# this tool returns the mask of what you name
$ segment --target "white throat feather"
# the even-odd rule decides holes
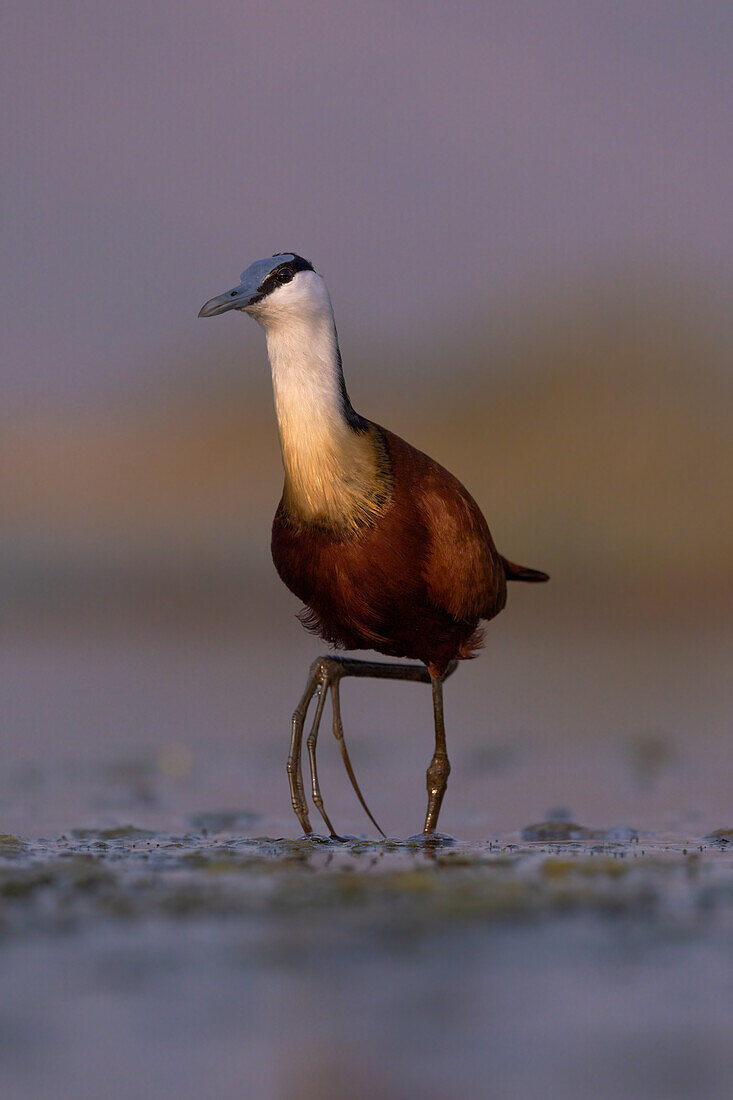
[[[291,519],[303,523],[355,529],[369,522],[383,507],[389,490],[389,474],[380,429],[354,414],[345,390],[332,308],[325,282],[313,272],[301,272],[292,282],[248,309],[265,329],[285,475],[283,503]]]

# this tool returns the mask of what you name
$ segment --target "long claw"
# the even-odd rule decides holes
[[[353,788],[365,812],[382,837],[386,840],[386,835],[375,819],[366,803],[359,786],[349,757],[345,742],[340,707],[339,678],[335,677],[330,683],[333,713],[333,733],[340,747],[345,767]]]
[[[328,680],[322,680],[318,688],[318,698],[312,728],[307,740],[307,744],[311,776],[311,784],[313,801],[329,831],[331,838],[339,838],[325,810],[319,784],[317,769],[316,752],[318,733],[328,687]]]

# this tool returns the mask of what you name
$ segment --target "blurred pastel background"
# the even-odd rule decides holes
[[[288,248],[310,257],[331,288],[352,399],[358,408],[424,447],[461,476],[479,499],[505,552],[551,570],[564,604],[579,597],[594,606],[623,592],[660,609],[713,611],[731,600],[732,377],[733,160],[731,126],[731,6],[672,3],[373,3],[46,3],[35,1],[5,9],[2,38],[3,219],[0,498],[3,605],[35,618],[62,608],[65,626],[78,626],[82,603],[110,619],[152,579],[159,599],[182,603],[214,586],[243,606],[271,580],[267,527],[280,490],[280,468],[264,343],[258,327],[238,315],[206,325],[195,317],[202,300],[228,287],[252,259]],[[273,620],[287,606],[273,585]]]

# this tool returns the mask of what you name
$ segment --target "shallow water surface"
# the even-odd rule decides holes
[[[351,793],[328,727],[322,732],[320,771],[327,807],[346,840],[301,839],[289,809],[284,767],[289,713],[314,647],[307,638],[287,651],[242,637],[165,639],[28,637],[0,643],[7,757],[0,781],[0,1095],[5,1100],[153,1097],[446,1097],[551,1098],[728,1097],[733,1076],[733,806],[728,737],[730,647],[717,635],[644,637],[568,631],[525,641],[519,625],[446,687],[452,774],[440,826],[453,835],[432,846],[413,838],[424,812],[424,770],[430,754],[429,697],[416,685],[343,684],[346,735],[362,786],[389,839],[378,840]]]

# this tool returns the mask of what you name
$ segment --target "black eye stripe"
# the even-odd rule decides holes
[[[284,269],[278,268],[268,274],[261,285],[258,289],[262,292],[267,293],[281,285],[280,276],[280,272]]]
[[[289,260],[281,264],[267,275],[258,288],[259,297],[264,297],[279,287],[290,282],[299,271],[314,271],[312,264],[304,258],[291,253],[281,253],[274,256],[284,255],[293,256]]]

